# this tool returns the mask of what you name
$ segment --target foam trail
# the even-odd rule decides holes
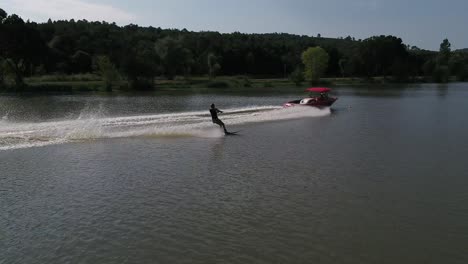
[[[202,137],[222,137],[223,135],[220,129],[212,124],[208,111],[202,111],[121,117],[103,117],[100,111],[96,114],[91,113],[87,108],[85,113],[81,114],[79,119],[36,123],[13,123],[4,118],[0,127],[0,150],[4,150],[42,146],[71,142],[109,138],[150,136],[167,137],[189,136]],[[330,108],[320,109],[309,107],[294,107],[285,109],[277,106],[252,106],[243,108],[227,109],[221,118],[228,126],[259,122],[293,119],[295,118],[324,116],[330,114]]]

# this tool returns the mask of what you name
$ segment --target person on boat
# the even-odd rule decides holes
[[[327,96],[326,95],[326,94],[322,92],[321,94],[320,92],[320,99],[321,101],[325,101]]]
[[[211,107],[210,111],[209,109],[212,118],[212,122],[215,124],[217,124],[222,128],[227,135],[228,132],[226,128],[224,123],[218,118],[218,113],[223,113],[223,112],[216,108],[214,103],[213,105],[212,103]]]

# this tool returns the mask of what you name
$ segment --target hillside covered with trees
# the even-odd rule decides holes
[[[213,80],[216,76],[248,76],[252,78],[291,78],[300,84],[304,76],[303,53],[311,47],[321,47],[326,53],[326,63],[319,76],[315,76],[309,81],[316,81],[321,77],[355,77],[370,78],[379,76],[394,81],[407,82],[423,76],[427,81],[446,82],[451,75],[461,81],[468,80],[468,53],[461,51],[451,51],[449,40],[443,41],[439,52],[424,50],[404,44],[400,38],[393,36],[375,36],[362,40],[356,40],[351,37],[336,39],[275,33],[269,34],[247,34],[237,33],[223,34],[216,32],[192,32],[185,30],[142,27],[135,25],[119,26],[114,23],[79,21],[50,21],[41,24],[25,21],[15,14],[9,15],[0,8],[0,87],[15,87],[19,89],[25,85],[24,78],[33,76],[52,75],[56,74],[65,75],[92,73],[98,74],[110,89],[119,80],[124,80],[129,87],[135,89],[153,89],[155,79],[163,78],[171,80],[178,76],[188,79],[194,76],[206,76]]]

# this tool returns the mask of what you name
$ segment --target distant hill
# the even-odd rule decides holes
[[[468,53],[468,48],[463,48],[465,49],[461,49],[455,50],[458,52],[463,52]]]

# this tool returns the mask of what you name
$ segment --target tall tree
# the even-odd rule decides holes
[[[449,67],[450,73],[456,77],[458,81],[464,81],[468,79],[468,57],[467,55],[460,52],[453,52],[455,53],[451,55],[449,62]]]
[[[448,65],[450,59],[451,51],[451,44],[448,39],[444,39],[440,46],[438,58],[438,64],[441,65]]]
[[[0,28],[0,59],[3,59],[10,70],[14,73],[16,86],[20,87],[24,85],[23,77],[27,69],[32,69],[34,64],[38,63],[46,52],[46,49],[43,41],[39,33],[31,23],[26,23],[17,15],[13,14],[3,19]]]
[[[154,81],[155,77],[158,73],[159,59],[154,48],[154,43],[150,41],[144,40],[140,40],[131,48],[126,52],[126,57],[124,58],[121,66],[124,72],[128,79],[130,84],[133,89],[142,90],[150,90],[154,88]]]
[[[91,72],[92,68],[92,58],[89,53],[79,50],[75,52],[71,58],[72,66],[72,72],[75,73],[84,73]]]
[[[155,45],[155,50],[157,54],[160,58],[164,73],[168,79],[173,79],[179,73],[186,74],[191,65],[193,58],[191,53],[189,49],[184,48],[182,44],[183,40],[181,37],[172,37],[168,36],[164,38],[157,41]]]
[[[304,74],[306,79],[312,83],[318,82],[325,72],[328,66],[329,59],[329,55],[325,50],[320,47],[311,47],[302,53],[302,61],[305,67],[305,72]]]
[[[209,53],[207,57],[208,74],[210,79],[214,79],[215,78],[217,73],[221,68],[218,57],[214,54],[213,53]]]
[[[435,68],[433,72],[433,77],[434,81],[439,82],[445,83],[449,81],[450,74],[449,63],[451,55],[451,45],[448,39],[444,39],[442,43],[440,45],[439,53],[437,57],[437,60]]]
[[[96,58],[96,63],[98,67],[98,71],[102,78],[105,84],[107,92],[108,91],[112,91],[112,88],[115,83],[120,79],[120,76],[115,66],[110,60],[107,56],[100,56]]]
[[[300,86],[304,80],[304,74],[302,69],[298,67],[298,68],[291,73],[289,77],[290,81],[294,82],[296,86]]]
[[[396,61],[403,61],[407,59],[408,53],[406,48],[401,39],[393,36],[376,36],[363,40],[358,50],[358,54],[362,61],[365,72],[368,77],[383,75],[384,77],[391,73]]]
[[[341,77],[345,77],[347,72],[346,71],[346,66],[348,62],[347,59],[343,58],[341,59],[340,59],[338,63],[340,70]]]
[[[7,12],[0,8],[0,24],[7,16]]]

